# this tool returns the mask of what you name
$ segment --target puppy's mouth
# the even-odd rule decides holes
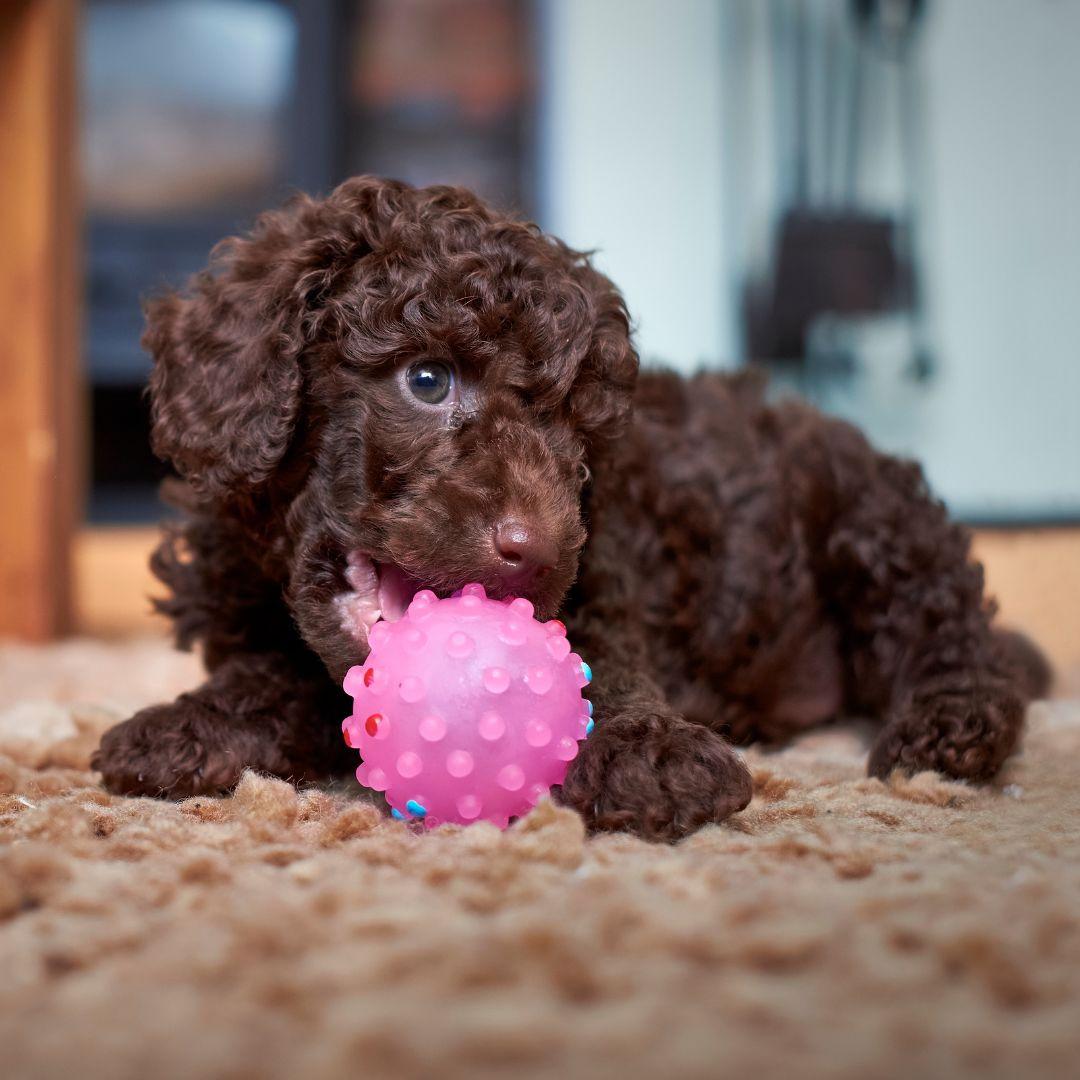
[[[351,590],[341,598],[345,628],[354,636],[367,636],[367,631],[380,619],[395,621],[402,617],[414,595],[423,585],[395,564],[376,560],[363,552],[353,551],[348,554],[345,576]]]

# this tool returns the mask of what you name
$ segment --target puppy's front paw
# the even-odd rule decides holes
[[[669,716],[647,714],[610,718],[598,724],[573,763],[558,796],[560,801],[580,812],[591,829],[599,831],[628,830],[650,840],[675,841],[708,823],[719,822],[747,806],[752,796],[751,774],[733,748],[720,736],[706,728]]]
[[[997,688],[977,688],[962,692],[916,695],[888,720],[871,751],[868,763],[868,775],[884,779],[896,768],[908,773],[931,770],[952,778],[979,782],[993,778],[1015,745],[1022,725],[1024,708],[1023,701],[1013,689],[1004,686]]]
[[[182,697],[174,703],[147,708],[105,733],[91,763],[93,769],[101,773],[104,785],[116,794],[150,796],[181,799],[194,795],[219,793],[232,787],[239,778],[240,768],[213,769],[207,768],[207,754],[199,735],[199,728],[213,719],[206,717],[206,708],[190,698]]]

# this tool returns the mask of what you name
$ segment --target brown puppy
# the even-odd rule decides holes
[[[639,379],[623,301],[612,284],[561,242],[490,210],[464,190],[358,178],[318,202],[303,198],[261,218],[250,237],[226,241],[186,292],[150,304],[145,344],[152,354],[153,447],[183,475],[186,523],[167,537],[152,564],[173,595],[162,602],[183,647],[201,641],[210,675],[202,689],[141,713],[106,734],[94,763],[114,791],[176,797],[229,790],[246,766],[298,780],[355,765],[341,741],[342,675],[366,653],[366,629],[379,617],[396,618],[418,582],[445,594],[474,579],[494,594],[524,594],[545,618],[561,612],[572,639],[593,666],[597,726],[568,775],[560,796],[593,826],[670,839],[744,808],[752,795],[748,772],[727,740],[779,739],[850,709],[884,717],[869,771],[932,768],[973,781],[991,777],[1014,746],[1038,673],[1025,674],[1018,650],[992,631],[979,567],[969,561],[967,536],[928,494],[917,466],[877,454],[855,429],[798,404],[769,407],[754,379],[650,373]]]

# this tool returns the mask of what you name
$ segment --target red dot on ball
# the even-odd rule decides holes
[[[379,726],[383,718],[380,714],[376,713],[369,716],[365,722],[365,730],[370,737],[375,737],[378,731]]]
[[[374,679],[374,668],[369,668],[364,672],[363,682],[366,687],[370,687]]]

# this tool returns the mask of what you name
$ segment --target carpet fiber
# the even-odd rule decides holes
[[[616,836],[585,840],[577,817],[546,804],[504,835],[486,824],[418,836],[385,818],[354,786],[304,791],[248,774],[233,798],[172,804],[113,798],[99,789],[86,764],[100,731],[140,703],[165,697],[197,679],[194,663],[154,642],[110,646],[79,642],[44,649],[0,648],[0,1072],[4,1077],[493,1076],[830,1076],[1075,1076],[1080,1031],[1080,705],[1061,701],[1032,708],[1024,751],[994,787],[979,791],[926,774],[887,785],[864,777],[865,732],[854,726],[819,732],[778,753],[749,752],[757,793],[748,811],[673,848]]]

